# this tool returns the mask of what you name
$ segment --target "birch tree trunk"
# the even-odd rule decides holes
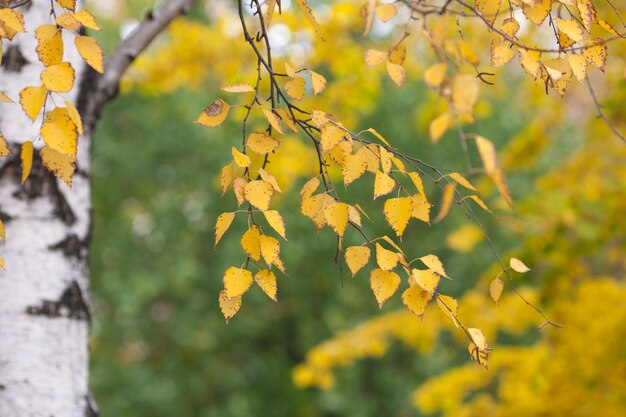
[[[0,417],[33,417],[37,416],[74,417],[89,415],[88,372],[87,344],[90,324],[87,252],[91,220],[89,164],[90,136],[79,137],[77,169],[71,189],[45,169],[38,158],[34,160],[32,172],[25,185],[21,185],[20,147],[25,140],[33,140],[36,149],[43,147],[41,139],[36,140],[42,115],[33,123],[17,105],[3,105],[0,120],[0,130],[7,140],[13,155],[0,161],[0,215],[6,226],[7,242],[0,250],[6,265],[6,272],[0,273]],[[52,22],[50,1],[40,0],[17,9],[24,13],[27,33],[16,35],[12,42],[6,42],[0,77],[0,88],[18,103],[21,88],[41,85],[40,74],[43,68],[37,57],[33,32],[38,25]],[[75,87],[67,96],[76,103],[85,66],[74,47],[74,41],[69,37],[65,41],[64,61],[70,62],[76,71]]]
[[[0,417],[87,417],[97,415],[97,409],[88,391],[88,340],[90,327],[88,249],[91,225],[90,180],[90,144],[93,130],[106,103],[116,95],[120,78],[133,60],[174,18],[187,10],[193,0],[169,0],[148,14],[140,25],[109,57],[102,76],[87,68],[75,49],[72,36],[65,40],[64,61],[70,62],[76,71],[75,87],[66,97],[76,103],[84,123],[84,134],[78,141],[77,169],[71,189],[44,168],[36,152],[30,176],[24,185],[20,185],[21,177],[20,147],[25,140],[33,140],[36,150],[43,146],[41,139],[36,139],[42,115],[33,123],[17,105],[0,104],[0,130],[8,142],[13,155],[0,159],[0,216],[6,227],[6,244],[0,247],[0,254],[6,263],[6,272],[0,272]],[[37,57],[34,29],[42,23],[53,23],[50,0],[33,0],[17,9],[24,14],[27,33],[17,34],[12,42],[4,42],[4,54],[0,71],[0,90],[19,103],[19,93],[24,87],[41,85],[40,74],[43,68]]]

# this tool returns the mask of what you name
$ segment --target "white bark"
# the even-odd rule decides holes
[[[6,272],[0,272],[0,417],[82,417],[88,415],[88,348],[89,320],[86,302],[88,293],[88,274],[86,248],[90,226],[89,138],[80,137],[78,148],[78,172],[74,177],[72,189],[54,178],[36,161],[31,177],[24,186],[20,185],[19,149],[22,142],[36,137],[41,121],[31,122],[18,105],[3,104],[0,116],[0,130],[9,143],[15,156],[0,159],[0,214],[5,222],[7,242],[0,250],[6,264]],[[37,58],[33,33],[38,24],[52,23],[49,0],[34,0],[31,6],[18,8],[24,14],[28,33],[17,35],[12,42],[4,42],[5,53],[12,48],[17,48],[26,61],[24,65],[11,68],[10,57],[6,56],[0,74],[0,88],[19,104],[19,91],[24,87],[41,85],[40,74],[42,67]],[[76,52],[71,34],[65,41],[64,61],[72,62],[77,77],[74,90],[66,96],[71,100],[76,99],[85,65]],[[33,143],[40,149],[43,142],[39,139]]]

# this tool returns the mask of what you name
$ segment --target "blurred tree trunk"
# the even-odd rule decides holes
[[[92,133],[103,107],[117,92],[120,78],[133,60],[173,18],[185,12],[193,0],[169,0],[148,14],[144,21],[108,58],[103,77],[87,68],[74,48],[73,35],[64,36],[64,60],[70,62],[76,71],[75,87],[66,97],[76,103],[84,124],[84,135],[79,138],[77,168],[71,188],[54,177],[41,163],[36,151],[30,178],[21,186],[20,148],[23,141],[32,140],[37,150],[44,145],[38,135],[42,115],[33,123],[17,105],[1,105],[0,130],[9,144],[13,156],[0,159],[0,217],[5,224],[7,241],[0,251],[6,265],[6,272],[0,272],[0,417],[85,417],[97,415],[96,407],[91,399],[88,388],[88,341],[90,326],[88,248],[91,227],[90,148]],[[49,0],[35,0],[17,9],[25,15],[27,33],[19,34],[10,42],[5,42],[0,77],[0,90],[16,101],[23,87],[41,85],[40,75],[42,68],[35,51],[34,30],[39,24],[51,22]]]

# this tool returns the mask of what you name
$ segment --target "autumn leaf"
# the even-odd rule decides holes
[[[226,297],[230,299],[238,297],[248,291],[253,281],[253,278],[251,272],[247,270],[234,267],[230,267],[224,272],[223,280]]]
[[[235,217],[235,212],[226,212],[217,217],[215,228],[215,245],[216,247],[222,237],[228,229],[232,223]]]
[[[384,206],[384,214],[387,221],[398,237],[402,237],[405,229],[412,215],[413,210],[412,199],[409,197],[401,197],[399,198],[392,198],[385,201]]]
[[[24,184],[30,173],[32,167],[33,153],[33,144],[30,140],[23,143],[21,148],[20,159],[21,159],[22,169],[21,183]]]
[[[400,278],[396,273],[379,269],[373,269],[370,274],[370,285],[380,309],[384,304],[396,291],[400,283]]]
[[[353,246],[347,248],[344,255],[346,263],[351,272],[353,277],[355,276],[357,272],[365,266],[368,262],[371,255],[371,251],[368,247],[364,246]]]
[[[104,73],[104,55],[98,43],[92,37],[86,36],[79,36],[75,38],[75,44],[79,53],[87,63],[87,64],[100,73]]]
[[[279,211],[275,210],[267,210],[263,211],[263,215],[268,223],[282,238],[286,240],[286,231],[284,222],[282,217]]]
[[[522,261],[517,258],[511,258],[509,264],[510,267],[515,271],[521,273],[525,273],[530,271],[530,267],[529,269]]]
[[[219,293],[219,306],[222,313],[227,322],[229,322],[239,310],[242,304],[242,296],[237,297],[229,298],[225,289]]]
[[[277,298],[277,282],[275,274],[270,270],[265,269],[257,272],[254,277],[254,280],[268,297],[274,301],[278,301]]]
[[[198,117],[194,122],[207,127],[216,127],[223,123],[229,113],[230,107],[226,102],[221,99],[217,99],[207,107]]]
[[[427,291],[423,290],[420,286],[414,285],[405,290],[402,295],[402,300],[407,309],[421,318],[424,313],[429,301],[432,299],[432,295]]]
[[[245,185],[244,191],[245,199],[250,202],[253,206],[263,211],[268,210],[270,201],[271,201],[273,194],[273,187],[268,183],[262,180],[254,180],[256,181],[251,181]]]

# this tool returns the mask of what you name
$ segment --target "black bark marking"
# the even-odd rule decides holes
[[[39,152],[34,152],[31,171],[29,176],[24,184],[18,187],[13,196],[17,199],[31,201],[46,195],[51,198],[54,206],[53,215],[68,225],[74,224],[77,218],[71,207],[62,193],[59,188],[59,182],[54,175],[43,166]],[[21,175],[22,171],[19,147],[15,150],[12,150],[12,154],[6,162],[0,169],[0,178],[7,176],[19,184],[21,181]]]
[[[85,405],[85,414],[84,412],[85,417],[98,417],[99,415],[99,409],[97,403],[96,403],[92,393],[90,391],[85,397],[86,404]]]
[[[72,281],[57,301],[43,300],[41,306],[28,306],[25,312],[30,315],[42,315],[51,318],[65,317],[78,320],[91,320],[91,314],[80,287],[76,281]]]
[[[12,45],[7,48],[6,52],[3,57],[1,66],[8,72],[20,72],[23,66],[27,64],[28,62],[17,46]]]
[[[88,251],[89,237],[81,241],[77,234],[71,233],[63,239],[55,244],[49,246],[49,250],[58,250],[62,252],[68,258],[72,257],[80,260],[85,258]]]

